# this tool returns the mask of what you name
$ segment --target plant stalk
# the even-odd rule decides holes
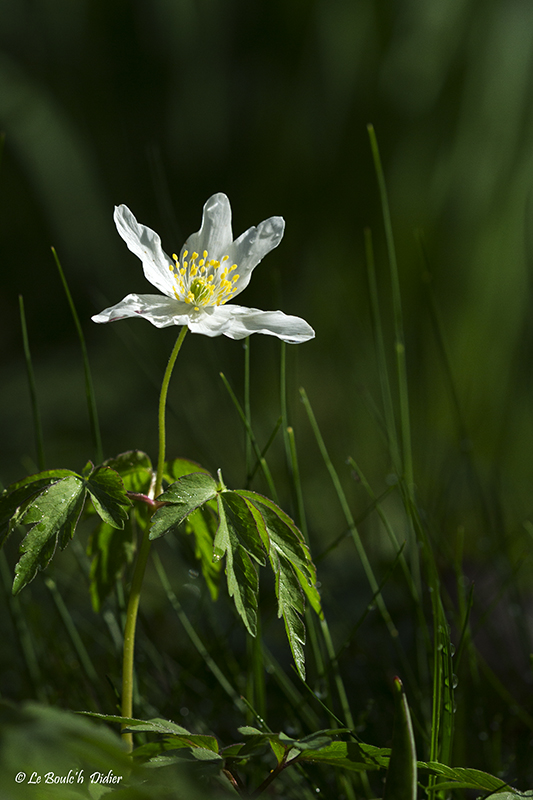
[[[123,717],[131,718],[133,713],[133,673],[136,624],[141,591],[145,571],[150,549],[150,542],[149,535],[150,525],[147,523],[142,539],[133,574],[126,616],[124,635],[122,691],[122,700],[121,713]],[[161,494],[165,457],[166,439],[165,418],[167,394],[171,376],[176,360],[187,331],[187,326],[183,326],[171,354],[165,371],[160,394],[158,419],[159,431],[159,450],[156,476],[152,499]],[[122,733],[123,737],[131,751],[133,747],[133,737],[131,733]],[[155,511],[157,507],[154,503],[151,513]]]

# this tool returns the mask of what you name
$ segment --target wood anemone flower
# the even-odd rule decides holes
[[[169,258],[162,249],[159,235],[149,228],[138,223],[129,209],[124,204],[115,208],[114,217],[117,229],[131,251],[141,259],[145,278],[163,294],[159,295],[128,294],[122,301],[92,317],[93,322],[102,323],[137,316],[143,317],[157,327],[180,326],[187,325],[191,332],[212,336],[224,335],[232,339],[241,339],[253,333],[272,335],[288,343],[300,343],[315,337],[313,329],[303,319],[277,311],[265,311],[233,304],[231,300],[247,287],[253,270],[266,254],[278,245],[284,233],[285,222],[282,217],[274,216],[251,228],[233,241],[230,201],[224,193],[216,193],[204,204],[201,228],[187,239],[180,253]]]

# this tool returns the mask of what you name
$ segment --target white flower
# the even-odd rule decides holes
[[[271,334],[289,343],[301,343],[314,337],[314,330],[301,318],[287,315],[280,311],[264,311],[232,304],[228,302],[245,289],[249,282],[253,270],[266,254],[280,243],[284,230],[284,218],[272,217],[249,229],[233,242],[230,203],[225,194],[219,193],[212,196],[204,205],[201,229],[187,239],[179,255],[169,258],[162,249],[160,237],[151,229],[139,224],[129,209],[124,204],[115,208],[114,217],[118,231],[130,250],[141,259],[145,276],[163,295],[128,295],[122,301],[92,317],[93,322],[102,323],[130,317],[143,317],[157,327],[186,324],[192,332],[213,336],[224,335],[233,339],[241,339],[253,333]]]

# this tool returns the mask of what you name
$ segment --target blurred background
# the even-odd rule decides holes
[[[6,133],[0,170],[0,477],[5,485],[37,469],[17,296],[24,297],[48,467],[81,468],[94,454],[85,402],[83,368],[78,340],[50,248],[57,248],[87,339],[106,457],[137,447],[156,457],[156,407],[160,381],[178,329],[157,330],[141,319],[97,327],[89,317],[131,292],[152,293],[138,262],[115,232],[112,206],[127,203],[139,221],[158,231],[167,253],[178,252],[187,235],[199,228],[203,202],[218,190],[231,197],[235,235],[273,214],[286,217],[284,242],[261,263],[239,303],[303,316],[316,330],[315,341],[287,348],[289,421],[295,426],[313,552],[318,555],[346,527],[297,394],[304,385],[357,517],[369,503],[345,458],[353,456],[379,495],[394,479],[380,420],[380,389],[371,319],[363,231],[372,229],[388,352],[394,377],[393,331],[387,258],[380,203],[366,126],[375,125],[389,192],[403,299],[417,491],[442,560],[452,559],[459,525],[472,572],[515,574],[529,584],[531,537],[523,523],[532,514],[533,448],[532,369],[533,5],[525,0],[279,0],[253,2],[205,0],[0,0],[0,128]],[[169,455],[192,458],[213,471],[221,466],[228,486],[244,484],[243,428],[218,373],[223,371],[243,402],[244,343],[188,335],[170,388]],[[266,443],[280,414],[280,342],[256,335],[250,341],[252,418],[261,447]],[[351,546],[341,546],[332,557],[330,571],[338,576],[330,607],[341,612],[347,587],[363,605],[370,599]],[[390,555],[378,525],[371,521],[360,530],[377,563]],[[284,456],[280,433],[270,451],[284,507],[294,512],[290,492],[283,490]],[[531,647],[529,618],[523,617],[524,652]],[[516,670],[529,682],[529,667],[521,655]]]

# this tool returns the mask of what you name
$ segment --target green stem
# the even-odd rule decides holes
[[[142,585],[150,548],[149,531],[149,524],[144,531],[132,579],[126,617],[124,636],[122,692],[122,703],[121,712],[123,717],[131,718],[133,713],[133,673],[135,638],[137,616]],[[187,326],[183,326],[170,356],[164,376],[160,395],[158,419],[159,429],[159,450],[157,470],[154,491],[154,498],[161,494],[165,456],[166,438],[165,421],[166,401],[170,379],[175,362],[187,331]],[[132,750],[133,746],[133,738],[131,733],[126,733],[122,736]]]
[[[170,356],[164,376],[160,395],[158,421],[159,425],[159,452],[154,495],[155,499],[161,492],[165,458],[166,439],[165,416],[167,392],[173,368],[182,344],[188,329],[187,326],[183,326]]]

